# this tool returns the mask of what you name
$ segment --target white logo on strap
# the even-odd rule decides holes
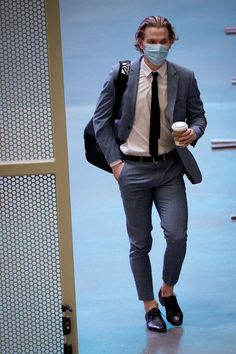
[[[123,74],[128,75],[129,71],[129,64],[123,64],[121,72]]]

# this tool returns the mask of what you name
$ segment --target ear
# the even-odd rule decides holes
[[[138,43],[139,47],[142,52],[144,51],[144,46],[143,39],[139,38],[138,39]]]
[[[170,39],[169,42],[169,48],[171,48],[174,42],[175,41]]]

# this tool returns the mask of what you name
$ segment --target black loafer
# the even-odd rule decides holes
[[[146,313],[145,317],[148,329],[151,330],[158,332],[166,332],[166,325],[161,315],[161,313],[159,309],[155,307]]]
[[[175,295],[174,295],[167,297],[162,297],[161,289],[160,288],[159,295],[159,300],[161,304],[165,307],[166,313],[166,318],[168,321],[170,323],[175,326],[179,326],[182,324],[183,320],[183,314],[179,306]]]

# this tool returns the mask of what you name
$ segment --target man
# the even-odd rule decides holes
[[[138,296],[144,303],[146,324],[148,329],[160,332],[166,331],[166,324],[163,319],[154,295],[151,266],[149,256],[152,244],[152,225],[151,216],[153,203],[159,215],[166,242],[163,266],[163,281],[158,295],[160,303],[165,307],[167,320],[174,326],[182,325],[183,315],[174,292],[174,286],[178,280],[186,251],[187,229],[187,203],[183,176],[185,172],[192,183],[199,183],[202,178],[195,161],[187,148],[190,144],[194,146],[198,140],[203,135],[206,125],[205,114],[196,81],[193,72],[172,63],[166,61],[167,54],[176,39],[174,29],[168,20],[160,16],[151,16],[144,19],[136,32],[136,48],[143,54],[140,59],[132,63],[127,86],[113,128],[110,123],[115,99],[115,87],[114,82],[118,72],[118,65],[113,69],[101,92],[93,119],[94,127],[97,140],[112,170],[114,177],[118,181],[125,211],[130,245],[130,262],[136,285]],[[188,128],[179,140],[180,146],[176,148],[171,130],[172,123],[178,121],[187,122]]]

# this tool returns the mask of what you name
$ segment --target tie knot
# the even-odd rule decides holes
[[[159,74],[158,72],[153,72],[151,73],[153,77],[153,79],[157,79],[157,78]]]

